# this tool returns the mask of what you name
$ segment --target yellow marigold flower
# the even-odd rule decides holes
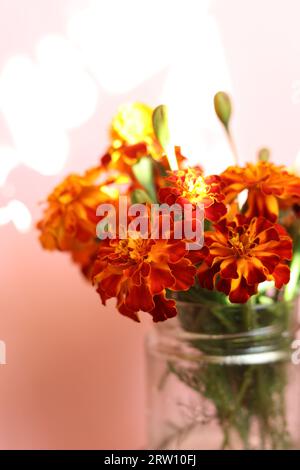
[[[129,145],[133,145],[145,141],[153,140],[154,135],[152,123],[152,108],[142,103],[134,103],[132,104],[126,104],[120,107],[117,114],[113,119],[111,129],[111,134],[114,141],[119,140]]]
[[[112,140],[111,145],[101,160],[101,164],[107,168],[116,168],[120,171],[130,173],[131,171],[131,166],[135,164],[141,157],[150,156],[156,160],[160,160],[163,155],[163,150],[160,145],[155,136],[152,123],[152,117],[153,109],[146,105],[141,103],[133,103],[124,105],[120,107],[117,114],[113,119],[110,132]]]

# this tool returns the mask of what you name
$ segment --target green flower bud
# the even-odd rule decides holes
[[[159,105],[153,112],[152,119],[154,132],[157,139],[161,145],[165,151],[170,141],[170,134],[168,122],[168,108],[164,105]]]
[[[224,92],[218,92],[214,97],[214,105],[215,111],[219,119],[226,129],[228,129],[230,119],[232,110],[231,103],[229,96]]]
[[[258,159],[259,161],[263,161],[267,162],[268,161],[270,156],[270,152],[268,148],[263,148],[259,150],[258,155]]]

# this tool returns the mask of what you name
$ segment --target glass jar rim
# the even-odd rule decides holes
[[[218,308],[226,310],[220,315],[214,316],[208,303],[187,302],[176,300],[178,313],[176,317],[157,324],[152,339],[161,353],[188,360],[210,362],[217,364],[257,364],[265,362],[274,362],[288,359],[290,355],[290,347],[297,325],[295,311],[295,302],[287,301],[275,303],[270,306],[250,305],[246,308],[241,305],[229,305],[215,304]],[[236,331],[230,331],[218,323],[219,319],[224,320],[228,311],[234,312],[230,320]],[[259,316],[254,315],[254,321],[252,327],[248,329],[244,328],[244,316],[252,313],[248,308],[252,309]]]
[[[246,330],[247,329],[236,332],[216,333],[208,333],[200,331],[192,331],[185,329],[180,321],[181,313],[184,309],[188,308],[193,310],[200,309],[207,305],[199,302],[189,302],[180,300],[176,300],[176,304],[178,312],[177,316],[164,322],[158,322],[156,327],[159,332],[166,336],[176,337],[183,340],[236,340],[240,339],[251,340],[251,338],[267,338],[282,336],[287,338],[291,335],[291,331],[295,331],[299,325],[296,318],[292,319],[292,325],[285,325],[280,322],[265,326],[259,326]],[[249,307],[259,313],[265,310],[277,310],[280,306],[284,306],[294,312],[297,298],[290,300],[282,300],[270,305],[254,304]],[[222,304],[210,302],[208,305],[214,304],[214,308],[227,311],[234,311],[238,312],[243,306],[240,304]],[[292,317],[296,317],[294,314]]]

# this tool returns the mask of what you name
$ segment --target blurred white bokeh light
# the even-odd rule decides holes
[[[15,149],[9,146],[0,146],[0,187],[4,185],[9,174],[19,163],[19,158]]]
[[[98,99],[98,91],[94,81],[84,69],[80,55],[66,39],[58,35],[50,35],[43,38],[37,45],[37,60],[35,61],[24,55],[14,56],[8,60],[3,69],[0,78],[0,109],[3,113],[9,127],[19,162],[44,175],[51,175],[59,173],[64,166],[69,153],[69,139],[67,130],[78,127],[88,120],[94,113]]]
[[[48,35],[41,40],[37,46],[37,57],[41,75],[41,82],[46,93],[44,98],[49,120],[52,119],[52,124],[64,129],[73,129],[79,127],[84,123],[94,114],[98,100],[98,88],[95,82],[86,70],[83,59],[79,51],[67,40],[61,36],[57,35]]]
[[[108,2],[94,0],[70,18],[67,29],[68,36],[79,49],[93,75],[104,89],[113,94],[120,94],[132,90],[163,70],[166,77],[161,89],[157,91],[158,101],[166,103],[169,107],[173,141],[180,145],[190,158],[191,163],[200,163],[205,167],[207,172],[220,171],[233,162],[231,152],[213,111],[213,96],[220,89],[231,91],[231,84],[221,39],[214,19],[210,12],[211,1],[187,0],[152,0],[150,8],[145,8],[145,3],[138,0],[112,0]]]
[[[90,0],[86,0],[82,9],[75,10],[77,3],[71,1],[64,31],[59,34],[48,34],[38,39],[34,50],[22,55],[13,55],[0,70],[0,107],[12,138],[11,144],[0,147],[0,187],[5,185],[10,172],[20,163],[43,175],[54,175],[59,173],[65,165],[70,152],[70,138],[69,131],[82,125],[92,117],[99,102],[99,95],[131,93],[143,84],[147,103],[147,85],[157,73],[163,72],[160,86],[156,91],[157,105],[163,102],[170,107],[172,139],[175,144],[179,144],[192,163],[204,165],[206,173],[220,171],[232,162],[231,153],[213,111],[213,94],[220,89],[231,91],[230,79],[218,30],[209,10],[211,2],[207,0],[153,0],[149,3],[138,0]],[[0,225],[11,219],[19,230],[30,226],[28,208],[20,201],[13,200],[0,209]]]
[[[4,68],[0,80],[0,107],[6,119],[20,162],[42,174],[55,174],[62,169],[68,155],[69,144],[64,130],[53,124],[51,115],[45,105],[45,92],[39,68],[26,56],[15,56],[9,60]]]
[[[24,203],[18,200],[13,199],[5,206],[0,208],[0,225],[4,225],[10,222],[14,224],[17,230],[24,233],[29,231],[31,227],[32,223],[32,219],[31,214],[29,210]]]
[[[217,91],[222,90],[231,91],[232,87],[221,39],[216,23],[209,10],[209,1],[199,14],[198,2],[192,2],[193,8],[190,8],[190,14],[188,23],[182,25],[182,43],[177,52],[176,60],[172,63],[162,91],[162,101],[168,105],[171,118],[172,134],[176,144],[180,144],[184,153],[192,164],[199,164],[204,167],[206,173],[218,173],[233,163],[233,157],[222,128],[219,123],[214,113],[213,98]]]
[[[208,6],[208,0],[185,0],[153,0],[149,3],[138,0],[119,0],[101,1],[95,0],[89,2],[88,6],[74,14],[70,19],[68,25],[68,36],[81,50],[89,67],[103,88],[111,93],[124,93],[136,87],[177,60],[177,54],[184,44],[188,45],[185,37],[190,27],[189,22],[195,8],[199,19]],[[189,48],[185,53],[190,54]]]

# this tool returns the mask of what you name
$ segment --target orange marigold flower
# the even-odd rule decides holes
[[[215,288],[229,296],[230,301],[234,303],[245,303],[249,297],[257,292],[258,284],[266,280],[275,281],[275,286],[279,289],[289,281],[289,268],[285,263],[292,258],[292,241],[282,226],[272,223],[263,217],[254,218],[249,222],[244,216],[238,215],[234,221],[228,222],[224,219],[216,226],[214,232],[205,232],[205,245],[202,251],[203,261],[198,270],[198,277],[200,285],[211,290]]]
[[[113,143],[113,144],[103,156],[101,157],[100,162],[102,166],[109,169],[116,168],[120,171],[125,172],[130,172],[132,166],[141,158],[149,155],[148,147],[146,143],[142,142],[133,145],[119,144]]]
[[[181,205],[188,204],[195,204],[202,203],[204,207],[205,218],[211,221],[215,222],[217,221],[226,214],[226,207],[223,202],[224,198],[222,191],[222,182],[219,176],[215,175],[204,177],[200,168],[189,168],[168,173],[170,176],[166,179],[171,185],[161,189],[159,193],[159,198],[162,203],[166,203],[170,205],[177,203]]]
[[[120,313],[133,319],[139,321],[137,313],[141,311],[149,312],[155,322],[162,321],[175,316],[177,312],[174,301],[166,298],[166,289],[177,291],[187,290],[194,282],[196,269],[186,255],[185,241],[181,240],[159,240],[136,238],[106,240],[99,244],[98,257],[94,266],[94,281],[97,285],[97,289],[104,305],[106,300],[113,297],[117,297],[117,307]]]
[[[248,196],[245,214],[249,218],[257,216],[264,216],[273,222],[277,220],[279,212],[279,207],[290,207],[295,203],[300,201],[300,178],[297,176],[288,172],[285,166],[278,166],[270,162],[262,161],[255,163],[247,163],[244,168],[233,166],[228,168],[221,176],[225,184],[224,191],[226,202],[231,203],[239,193],[248,188]]]
[[[39,230],[41,231],[40,240],[44,248],[51,250],[57,249],[64,251],[80,250],[80,244],[87,244],[96,237],[96,225],[99,218],[96,217],[96,208],[101,203],[110,201],[118,197],[118,191],[114,185],[119,180],[114,177],[105,180],[100,183],[101,171],[98,167],[87,172],[83,177],[75,174],[69,175],[62,183],[57,186],[47,199],[48,205],[44,213],[44,217],[37,225]]]

